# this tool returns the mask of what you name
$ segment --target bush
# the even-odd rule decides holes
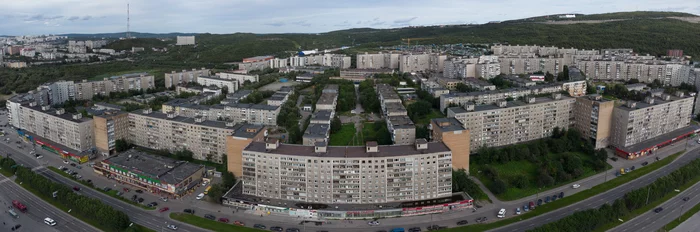
[[[493,193],[496,194],[500,194],[505,193],[506,189],[507,191],[507,186],[505,182],[500,179],[496,179],[493,183],[491,188],[490,188]]]

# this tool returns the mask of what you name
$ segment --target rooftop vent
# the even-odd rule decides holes
[[[60,109],[56,109],[56,115],[61,115],[65,113],[65,109],[63,108],[58,108]]]
[[[499,101],[497,101],[496,104],[498,107],[505,108],[507,105],[507,101],[503,100]]]
[[[196,116],[194,119],[196,123],[201,123],[205,121],[205,118],[202,116]]]
[[[167,116],[167,118],[171,118],[170,119],[177,117],[177,115],[175,111],[168,111],[170,112],[166,112]]]
[[[629,108],[636,108],[636,102],[632,101],[627,101],[625,105]]]
[[[48,105],[44,105],[42,106],[41,107],[42,111],[46,111],[50,109],[51,107]],[[35,101],[34,103],[36,104]]]
[[[676,91],[676,96],[678,97],[682,97],[680,98],[684,97],[684,95],[685,93],[681,91]]]
[[[468,103],[464,105],[464,109],[467,111],[471,111],[470,112],[475,110],[475,104],[473,103]]]
[[[146,108],[148,109],[143,109],[142,112],[144,114],[148,114],[152,113],[152,109],[150,108]]]
[[[266,149],[269,150],[274,150],[278,148],[279,146],[279,140],[275,138],[271,138],[267,140],[266,145]]]
[[[374,153],[378,152],[378,145],[376,141],[370,141],[366,142],[366,152],[370,153]]]
[[[659,97],[665,101],[669,101],[671,96],[672,95],[666,94],[664,94]]]
[[[325,153],[327,150],[327,146],[326,142],[322,141],[319,141],[315,143],[315,152],[318,153]]]
[[[417,151],[418,150],[424,150],[428,148],[428,143],[426,139],[420,138],[421,139],[416,139],[416,143],[415,143]]]
[[[556,100],[560,100],[561,98],[561,93],[552,93],[551,98],[552,96],[552,99]]]
[[[30,101],[29,106],[33,107],[37,106],[37,104],[34,100],[33,102],[31,102]]]
[[[529,104],[534,104],[535,102],[535,97],[527,96],[525,97],[523,98],[525,98],[525,102]]]
[[[75,121],[76,120],[82,119],[82,114],[80,113],[75,113],[77,114],[73,114],[72,117]]]
[[[645,102],[648,104],[654,104],[654,98],[649,96],[645,98]]]

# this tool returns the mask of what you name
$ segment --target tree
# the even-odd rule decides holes
[[[415,102],[409,106],[407,110],[409,113],[410,118],[414,121],[416,121],[420,118],[422,118],[431,113],[432,109],[432,104],[429,102],[422,100],[418,100],[420,101]]]
[[[586,86],[586,94],[593,94],[597,93],[596,87],[589,82],[588,82]]]
[[[209,200],[215,203],[220,204],[221,204],[223,196],[228,189],[223,187],[221,184],[213,184],[207,195],[209,196]]]
[[[491,192],[498,195],[499,194],[505,193],[506,189],[507,191],[507,186],[505,182],[500,179],[496,179],[491,186]]]
[[[127,140],[121,139],[119,139],[115,141],[115,151],[118,152],[123,152],[131,148],[131,144],[126,141]]]
[[[529,181],[526,175],[518,175],[513,179],[512,184],[514,186],[521,189],[527,188]]]
[[[335,133],[341,130],[342,125],[341,121],[337,115],[332,119],[331,123],[330,128],[331,133]]]
[[[548,72],[545,75],[545,81],[548,82],[554,82],[555,78],[554,75]]]

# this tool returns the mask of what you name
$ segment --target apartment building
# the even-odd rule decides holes
[[[47,105],[40,106],[35,102],[30,102],[27,104],[20,104],[18,116],[20,117],[19,124],[18,128],[55,143],[76,151],[81,152],[88,150],[94,147],[93,130],[93,121],[89,118],[83,118],[83,115],[79,113],[74,114],[66,113],[63,108],[54,109]]]
[[[229,72],[218,72],[220,73],[216,73],[216,76],[222,79],[231,80],[235,80],[239,82],[241,84],[245,83],[247,81],[254,83],[259,81],[259,75],[248,75],[235,73]]]
[[[434,71],[439,72],[444,70],[444,63],[447,59],[447,55],[435,54],[430,54],[425,53],[421,54],[403,54],[400,56],[399,71],[402,72],[411,72]]]
[[[535,82],[528,78],[520,78],[519,76],[515,75],[506,75],[502,78],[506,81],[518,87],[524,87],[535,86],[536,84]]]
[[[566,82],[562,83],[562,88],[563,90],[568,92],[570,96],[574,97],[578,97],[586,95],[587,86],[587,82],[585,80],[582,80],[578,81],[574,81]]]
[[[399,69],[399,64],[400,54],[396,53],[383,53],[379,52],[381,53],[376,53],[372,54],[368,53],[361,54],[357,54],[356,65],[358,69]]]
[[[241,100],[245,98],[252,93],[252,90],[240,90],[234,93],[230,93],[226,95],[226,99],[222,101],[222,104],[233,103],[237,103]]]
[[[604,99],[601,95],[593,94],[577,98],[573,109],[574,123],[573,127],[579,131],[585,139],[589,139],[594,146],[595,149],[600,149],[605,148],[610,145],[610,137],[612,118],[612,114],[615,102],[610,100]]]
[[[530,97],[525,97],[525,101],[499,101],[492,105],[477,105],[469,104],[463,107],[453,107],[447,108],[447,116],[457,118],[470,133],[470,150],[475,151],[484,146],[501,146],[524,142],[551,136],[554,128],[567,129],[573,123],[572,114],[575,98],[563,97],[558,93],[554,93],[551,98],[543,97],[538,98]]]
[[[631,79],[636,79],[644,83],[651,83],[655,80],[659,80],[662,83],[667,85],[678,86],[682,83],[694,84],[694,77],[691,76],[691,66],[673,61],[647,60],[633,60],[597,59],[590,59],[588,60],[580,60],[578,66],[583,71],[587,78],[594,80],[613,81],[627,81]]]
[[[81,82],[74,82],[75,100],[90,100],[97,95],[107,96],[112,92],[142,91],[153,88],[155,89],[154,76],[144,73],[136,73],[132,74],[128,74],[106,78],[100,81],[92,81],[84,80]]]
[[[193,82],[197,82],[197,78],[200,76],[210,76],[210,69],[202,68],[201,69],[183,70],[180,72],[172,71],[169,73],[165,73],[165,87],[170,88],[185,83]]]
[[[465,128],[456,118],[433,118],[428,126],[431,133],[429,134],[431,141],[444,143],[452,152],[452,160],[453,169],[457,170],[460,169],[464,169],[468,175],[469,171],[470,147],[470,131]]]
[[[195,45],[195,36],[177,36],[176,39],[176,45]]]
[[[471,77],[464,79],[464,82],[467,86],[484,91],[491,90],[496,90],[496,86],[487,81],[480,79],[479,79]]]
[[[562,84],[553,83],[555,84],[547,84],[518,88],[505,89],[492,91],[458,93],[452,93],[440,95],[440,107],[441,111],[450,106],[463,106],[469,104],[469,103],[478,105],[485,104],[492,104],[498,101],[506,100],[510,98],[517,99],[524,96],[557,93],[563,91]]]
[[[60,104],[72,99],[75,99],[75,86],[73,81],[57,81],[46,85],[42,85],[49,89],[51,98],[51,105]]]
[[[478,58],[463,58],[461,57],[453,58],[444,62],[443,75],[447,78],[461,79],[469,77],[488,79],[494,78],[501,73],[501,63],[498,62],[498,57],[494,56],[482,56]]]
[[[331,124],[331,121],[335,115],[333,114],[335,114],[333,110],[318,110],[312,114],[310,121],[311,124]]]
[[[330,124],[320,124],[310,123],[302,136],[302,144],[308,146],[313,146],[318,143],[322,143],[326,144],[329,142],[330,128]]]
[[[107,110],[93,116],[93,122],[95,146],[101,154],[107,156],[115,154],[116,142],[118,140],[126,140],[128,136],[129,123],[128,120],[128,114],[129,113],[117,110]]]
[[[263,61],[251,62],[247,62],[239,63],[239,70],[242,70],[248,73],[251,71],[259,70],[263,70],[266,68],[270,68],[270,63],[267,59]]]
[[[429,143],[422,139],[414,145],[377,146],[375,142],[368,142],[366,146],[344,147],[328,147],[320,143],[315,146],[280,144],[276,139],[265,142],[252,142],[242,150],[242,190],[243,194],[267,198],[319,203],[348,204],[371,204],[417,200],[427,200],[451,195],[452,154],[449,148],[442,143]]]
[[[283,59],[277,58],[273,58],[275,59],[268,60],[270,68],[283,68],[288,66],[289,59],[287,58],[281,58]]]
[[[130,112],[128,116],[129,130],[128,141],[133,144],[157,150],[164,149],[174,152],[185,149],[193,152],[193,158],[200,160],[207,160],[218,163],[223,163],[223,158],[226,154],[226,137],[232,134],[234,130],[234,122],[213,121],[207,120],[201,116],[193,118],[183,117],[178,115],[174,112],[164,113],[147,109],[146,110]]]
[[[389,131],[392,136],[392,140],[393,144],[398,145],[408,145],[413,144],[416,140],[416,129],[415,125],[409,117],[405,115],[398,116],[388,116],[386,119],[387,127]]]
[[[442,87],[447,89],[450,90],[455,90],[458,83],[463,83],[465,82],[460,79],[456,79],[444,78],[441,77],[436,79],[437,83],[441,85]]]
[[[643,102],[628,101],[623,105],[615,107],[612,114],[612,129],[610,137],[610,144],[619,149],[624,149],[631,146],[654,138],[661,135],[689,126],[692,115],[692,110],[695,98],[694,96],[685,96],[680,90],[677,95],[673,96],[668,94],[655,94],[646,98]],[[645,154],[633,154],[634,157]]]
[[[220,88],[227,88],[229,92],[236,92],[238,89],[240,83],[236,80],[223,79],[215,76],[201,76],[197,78],[197,83],[198,83],[203,86],[216,86]]]
[[[231,121],[235,123],[245,123],[259,125],[264,125],[273,126],[277,125],[277,115],[279,114],[281,107],[262,104],[253,104],[231,103],[223,104],[223,112],[222,118],[225,120]]]
[[[269,133],[265,127],[266,126],[243,123],[241,124],[237,124],[234,129],[234,133],[226,137],[227,163],[227,170],[233,173],[237,177],[243,177],[243,157],[242,159],[243,148],[247,147],[252,142],[263,142]]]
[[[95,172],[104,176],[132,186],[139,190],[143,190],[172,197],[179,197],[187,194],[190,189],[196,188],[204,176],[205,169],[204,165],[195,164],[184,161],[180,161],[164,157],[152,155],[132,149],[118,155],[108,158],[93,166]]]
[[[289,86],[284,86],[279,90],[274,93],[271,97],[267,99],[267,104],[269,105],[276,106],[280,106],[284,104],[293,93],[293,89]]]
[[[218,96],[222,94],[222,89],[214,85],[206,86],[188,86],[180,85],[175,88],[177,94],[179,95],[183,93],[205,94],[211,94],[214,96]]]
[[[346,79],[351,79],[364,80],[364,79],[373,77],[376,74],[393,74],[395,70],[391,69],[381,69],[378,68],[374,69],[346,69],[340,70],[340,77]]]
[[[336,104],[337,106],[337,101],[338,95],[336,89],[336,93],[328,92],[322,92],[322,93],[317,102],[316,105],[315,109],[318,110],[335,110]]]

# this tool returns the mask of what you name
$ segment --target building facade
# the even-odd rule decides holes
[[[88,150],[94,147],[93,130],[93,124],[92,119],[82,117],[80,113],[74,114],[66,113],[63,108],[56,109],[46,105],[42,106],[38,106],[35,101],[19,107],[20,124],[19,128],[66,147],[80,152]]]
[[[612,114],[615,102],[610,100],[604,99],[601,95],[595,94],[577,98],[573,110],[574,122],[574,126],[582,135],[585,139],[589,139],[593,145],[595,149],[600,149],[608,147],[610,144],[610,137],[612,118]]]
[[[165,88],[169,88],[185,83],[193,82],[197,82],[197,78],[200,76],[210,76],[210,70],[205,68],[200,68],[202,69],[183,70],[179,72],[172,71],[171,73],[165,73]]]
[[[137,73],[133,74],[127,74],[120,76],[115,76],[98,81],[94,81],[82,80],[84,81],[74,83],[75,100],[92,100],[93,97],[98,95],[107,96],[112,92],[142,91],[149,89],[155,88],[154,76],[143,73]]]
[[[102,155],[111,155],[116,153],[116,140],[126,140],[128,136],[129,125],[128,120],[128,113],[117,110],[107,110],[101,114],[93,115],[94,129],[94,134],[95,146]]]

